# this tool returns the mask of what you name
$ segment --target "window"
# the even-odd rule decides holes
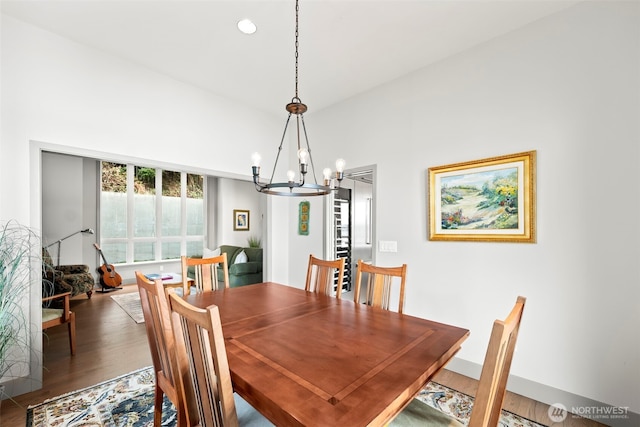
[[[181,254],[192,255],[201,254],[203,246],[205,230],[204,176],[133,165],[105,162],[101,163],[100,221],[101,241],[101,248],[106,258],[113,264],[159,261],[180,258]]]

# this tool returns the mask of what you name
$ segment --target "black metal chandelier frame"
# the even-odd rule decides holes
[[[288,114],[271,176],[268,182],[260,182],[260,159],[258,154],[254,152],[252,171],[254,183],[257,191],[267,194],[274,195],[305,197],[307,196],[326,195],[339,188],[340,183],[343,177],[344,160],[340,159],[336,162],[336,169],[335,178],[337,186],[332,185],[331,171],[327,169],[323,170],[324,179],[322,184],[318,184],[303,115],[307,110],[307,106],[301,101],[298,95],[298,68],[299,46],[299,0],[296,0],[295,19],[295,95],[285,108]],[[274,177],[287,133],[288,128],[292,115],[295,115],[297,147],[299,170],[299,178],[296,182],[294,172],[288,171],[288,182],[274,182]],[[311,173],[314,183],[306,182],[309,162],[311,166]],[[301,130],[304,137],[305,146],[301,145]]]

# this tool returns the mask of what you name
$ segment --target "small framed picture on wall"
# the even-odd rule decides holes
[[[246,210],[237,210],[237,209],[233,211],[234,215],[233,214],[234,222],[234,231],[248,231],[250,228],[250,211]]]

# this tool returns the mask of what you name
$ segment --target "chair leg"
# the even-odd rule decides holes
[[[163,396],[164,394],[162,389],[156,385],[155,389],[154,410],[154,426],[162,426],[162,412]],[[180,408],[175,408],[178,409]]]
[[[71,311],[68,325],[69,335],[70,346],[71,356],[75,355],[76,351],[76,334],[75,313]]]

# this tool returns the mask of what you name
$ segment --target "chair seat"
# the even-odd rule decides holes
[[[413,427],[436,426],[463,427],[464,425],[457,420],[419,400],[414,398],[406,408],[398,414],[398,416],[389,423],[389,427]]]
[[[45,323],[52,320],[60,318],[63,316],[63,309],[43,308],[42,311],[42,323]]]

